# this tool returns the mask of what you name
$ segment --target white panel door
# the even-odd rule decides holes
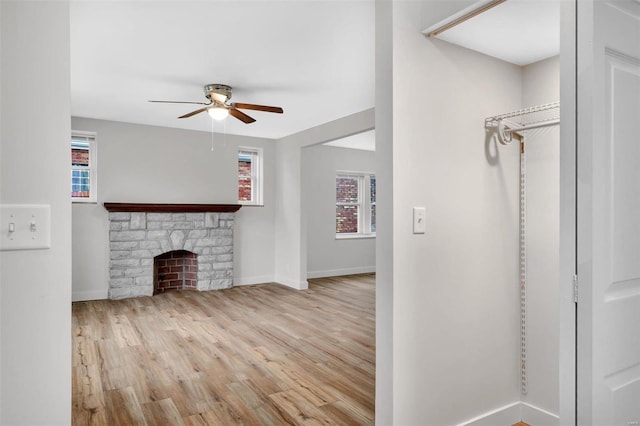
[[[640,0],[577,0],[578,28],[578,76],[577,127],[578,185],[577,198],[578,278],[579,282],[577,356],[578,374],[578,425],[638,425],[640,421]]]

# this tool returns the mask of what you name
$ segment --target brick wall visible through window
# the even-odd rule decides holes
[[[373,174],[369,178],[370,188],[369,192],[371,212],[370,221],[370,225],[371,233],[376,234],[376,178]]]
[[[371,174],[340,172],[336,177],[336,232],[337,236],[358,235],[366,236],[375,235],[376,230],[375,219],[376,193],[376,183],[375,176]]]
[[[74,131],[71,136],[71,197],[73,202],[97,202],[96,190],[97,182],[95,133],[80,132]]]
[[[262,150],[259,148],[240,148],[238,151],[238,202],[242,204],[258,205],[262,205]]]
[[[358,198],[359,184],[358,177],[337,176],[336,181],[336,233],[358,233],[359,202]]]
[[[252,183],[251,174],[252,164],[252,160],[251,156],[247,156],[239,155],[238,162],[238,201],[252,201]]]

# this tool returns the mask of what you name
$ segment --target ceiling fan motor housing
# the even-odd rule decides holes
[[[209,84],[204,86],[204,91],[206,98],[210,99],[211,101],[223,104],[231,98],[232,94],[232,89],[230,86],[222,84]]]

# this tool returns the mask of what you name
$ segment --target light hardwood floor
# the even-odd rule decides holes
[[[256,285],[209,292],[176,291],[154,296],[113,301],[78,302],[73,304],[73,425],[187,425],[374,424],[375,343],[375,275],[361,275],[347,277],[310,280],[309,291],[298,291],[277,285]]]

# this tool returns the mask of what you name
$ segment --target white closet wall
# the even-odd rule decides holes
[[[554,424],[557,410],[558,337],[556,288],[557,284],[557,137],[550,151],[530,148],[529,191],[529,339],[528,343],[529,391],[525,397],[520,394],[518,242],[518,209],[519,143],[501,147],[484,136],[484,118],[559,99],[557,58],[522,68],[442,41],[426,39],[421,33],[420,5],[410,2],[395,2],[393,9],[393,224],[393,402],[394,424],[513,424],[522,418],[534,424]],[[423,235],[412,234],[412,207],[427,207],[427,232]],[[539,134],[552,135],[558,129],[550,129]]]
[[[527,287],[528,309],[528,393],[522,400],[547,411],[558,414],[559,334],[558,302],[559,186],[559,126],[553,126],[540,131],[526,132],[527,166],[527,266],[528,283]],[[524,67],[523,72],[522,97],[523,107],[545,104],[559,100],[559,57],[553,57]]]
[[[394,424],[458,424],[519,401],[518,208],[518,144],[498,148],[494,142],[485,140],[484,119],[489,116],[518,109],[522,106],[522,71],[520,67],[444,42],[425,38],[419,21],[420,7],[412,2],[396,2],[394,8],[393,47],[393,212],[394,216],[393,291],[393,328]],[[412,234],[412,209],[415,205],[426,207],[427,229],[426,234]]]

